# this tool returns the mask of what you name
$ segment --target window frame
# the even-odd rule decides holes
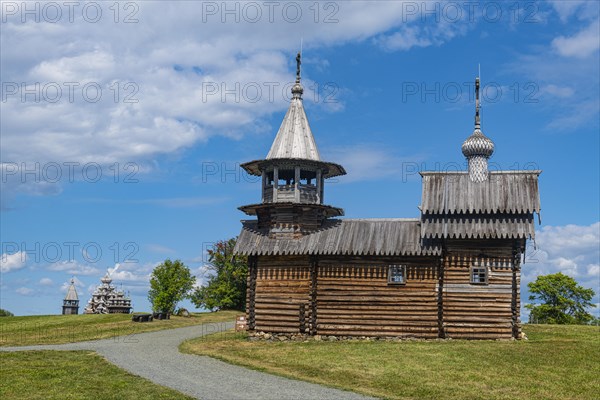
[[[389,264],[388,266],[388,270],[387,281],[388,285],[406,285],[407,277],[407,265],[405,264]],[[402,277],[402,281],[396,281],[392,280],[393,275],[392,271],[398,269],[401,271]]]
[[[473,285],[489,285],[489,267],[482,265],[472,265],[470,268],[470,284]],[[483,271],[484,276],[484,280],[482,281],[474,281],[475,271],[475,270],[479,270],[480,271],[477,275],[479,276],[479,279],[481,279],[481,271]]]

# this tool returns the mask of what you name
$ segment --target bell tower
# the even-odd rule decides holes
[[[79,306],[79,301],[73,277],[70,282],[70,286],[68,288],[67,293],[63,301],[62,314],[65,315],[78,314]]]
[[[295,83],[291,90],[292,96],[290,105],[268,154],[265,159],[252,161],[241,165],[249,174],[262,177],[261,183],[262,203],[243,206],[239,209],[247,214],[258,218],[258,228],[267,232],[271,238],[297,238],[306,233],[318,230],[326,218],[344,215],[342,209],[330,206],[324,204],[324,183],[326,179],[346,174],[344,168],[340,165],[321,160],[303,105],[303,87],[301,83],[301,56],[299,52],[296,58],[297,66]]]

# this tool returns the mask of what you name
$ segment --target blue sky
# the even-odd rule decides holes
[[[216,241],[236,236],[245,217],[236,207],[260,201],[259,183],[239,170],[239,163],[265,157],[285,113],[295,72],[295,55],[303,40],[304,105],[323,159],[344,165],[349,174],[325,185],[326,203],[344,208],[348,218],[417,217],[422,189],[417,171],[465,168],[459,145],[472,133],[474,109],[472,86],[480,64],[483,89],[482,129],[497,145],[491,164],[494,169],[541,169],[542,224],[523,270],[523,300],[527,299],[526,284],[540,274],[563,271],[600,293],[599,124],[599,10],[596,1],[460,2],[227,2],[167,2],[76,2],[71,10],[59,3],[31,2],[25,11],[20,2],[2,2],[1,43],[2,88],[1,121],[2,204],[0,230],[2,246],[0,306],[19,315],[59,313],[67,282],[74,275],[83,307],[101,276],[110,268],[116,284],[131,293],[136,311],[150,309],[146,298],[149,272],[165,258],[182,259],[202,281],[206,248]]]

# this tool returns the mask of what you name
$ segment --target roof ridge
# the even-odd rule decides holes
[[[489,174],[535,174],[539,175],[544,171],[540,170],[496,170],[494,171],[489,171]],[[465,175],[469,173],[469,172],[465,170],[464,171],[420,171],[419,173],[421,176],[426,175]]]
[[[386,221],[395,222],[409,222],[420,221],[420,219],[418,218],[340,218],[337,220],[343,221],[347,221],[351,222],[355,221],[368,222],[382,222]]]

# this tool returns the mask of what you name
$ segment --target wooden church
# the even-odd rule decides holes
[[[324,204],[324,186],[326,179],[346,174],[342,166],[321,159],[303,107],[300,73],[300,56],[290,105],[266,159],[249,162],[241,166],[250,174],[262,177],[262,199],[260,203],[240,207],[241,211],[257,219],[245,220],[235,248],[237,254],[248,256],[249,268],[247,299],[248,330],[275,333],[300,333],[315,335],[482,339],[521,338],[520,311],[520,271],[527,240],[534,238],[534,214],[540,212],[538,177],[541,171],[488,171],[488,160],[494,150],[494,143],[481,132],[479,112],[479,79],[476,80],[476,107],[474,132],[462,144],[462,152],[468,161],[468,172],[422,172],[421,214],[417,218],[379,219],[341,219],[343,209]]]

